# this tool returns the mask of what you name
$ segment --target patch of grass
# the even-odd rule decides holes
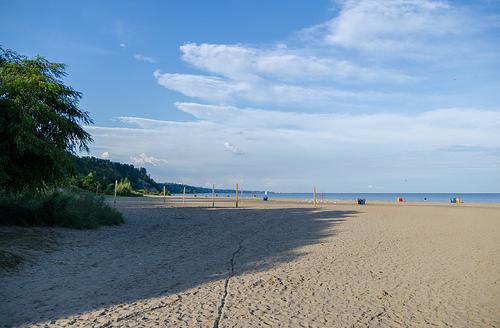
[[[7,225],[38,226],[55,226],[80,229],[89,229],[96,228],[101,225],[116,225],[124,223],[121,213],[105,204],[104,198],[95,196],[86,192],[65,191],[57,190],[36,196],[24,194],[0,194],[0,225]]]

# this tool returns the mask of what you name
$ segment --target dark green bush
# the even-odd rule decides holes
[[[0,194],[0,224],[5,225],[31,225],[54,226],[82,229],[88,229],[95,228],[101,225],[116,225],[124,222],[121,213],[105,204],[103,197],[98,197],[86,192],[64,191],[53,191],[44,194],[33,196],[34,195],[4,193]]]
[[[142,194],[140,195],[162,195],[164,194],[156,191],[149,191],[144,189],[140,189],[135,192]],[[168,192],[167,195],[169,195]]]

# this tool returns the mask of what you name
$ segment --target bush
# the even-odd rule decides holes
[[[95,178],[95,174],[91,172],[92,173],[90,173],[86,175],[79,175],[68,177],[65,184],[70,187],[77,187],[80,189],[86,190],[90,192],[95,193],[98,187],[99,189],[98,191],[102,193],[102,187],[100,182]]]
[[[117,195],[126,196],[131,195],[133,191],[133,189],[127,177],[124,179],[117,183],[116,191]]]
[[[104,198],[94,196],[88,192],[62,191],[53,191],[47,193],[35,196],[24,194],[10,194],[6,193],[0,194],[0,212],[2,215],[0,218],[0,224],[5,225],[29,225],[56,226],[81,229],[90,229],[95,228],[101,225],[115,225],[124,223],[121,213],[105,204]]]
[[[126,176],[124,179],[119,182],[118,182],[116,190],[117,195],[122,196],[142,196],[142,194],[133,190],[132,186],[130,182]]]
[[[143,195],[162,195],[164,194],[157,191],[150,191],[143,189],[138,189],[137,192]]]

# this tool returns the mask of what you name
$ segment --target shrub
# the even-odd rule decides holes
[[[149,191],[144,189],[140,189],[138,190],[137,191],[137,192],[143,195],[162,195],[164,194],[157,191]]]
[[[117,183],[116,191],[117,195],[122,196],[142,196],[142,194],[133,190],[133,188],[130,182],[126,176],[124,179]]]
[[[128,179],[129,178],[126,178],[122,180],[117,184],[116,191],[117,195],[126,196],[131,195],[133,191],[133,189]]]
[[[54,226],[82,229],[88,229],[95,228],[101,225],[115,225],[124,223],[121,213],[105,204],[104,198],[95,196],[87,192],[63,191],[58,190],[35,196],[24,194],[10,194],[6,193],[0,194],[0,212],[2,215],[0,218],[0,224],[5,225],[31,225]]]
[[[104,194],[111,195],[115,194],[114,193],[114,189],[115,185],[111,183],[112,184],[108,184],[104,190]]]

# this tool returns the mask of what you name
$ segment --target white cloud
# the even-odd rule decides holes
[[[239,148],[232,144],[228,142],[225,142],[224,145],[225,150],[232,153],[236,155],[240,155],[244,153],[239,149]]]
[[[187,96],[192,97],[209,100],[216,100],[221,101],[229,99],[239,92],[243,92],[245,88],[244,84],[239,85],[218,77],[212,76],[181,74],[162,73],[157,70],[154,75],[160,85],[179,92]]]
[[[204,75],[164,73],[158,70],[153,73],[159,84],[168,89],[179,92],[186,96],[212,102],[235,103],[239,101],[281,105],[292,104],[298,106],[323,106],[343,102],[347,98],[349,102],[358,103],[367,99],[374,100],[388,96],[382,92],[358,90],[348,91],[338,87],[336,83],[403,83],[415,81],[416,78],[392,69],[359,66],[347,60],[323,57],[307,53],[303,50],[292,50],[284,47],[254,48],[241,45],[193,44],[193,43],[181,45],[182,59],[195,67],[206,71],[213,75]]]
[[[355,103],[369,99],[375,101],[389,96],[378,92],[355,92],[340,90],[334,87],[320,86],[313,87],[276,83],[272,83],[268,81],[256,78],[251,81],[236,81],[224,78],[214,76],[181,74],[161,73],[158,69],[153,73],[159,84],[167,88],[181,93],[186,96],[212,102],[228,102],[247,101],[257,103],[262,103],[284,105],[288,104],[308,106],[326,105],[330,105],[338,102],[347,99]]]
[[[125,43],[121,43],[118,45],[122,48],[126,48],[127,47]]]
[[[101,159],[109,159],[110,155],[109,152],[106,151],[106,152],[101,153],[99,156]]]
[[[135,60],[151,63],[156,63],[156,59],[152,58],[153,57],[146,56],[142,54],[135,54],[134,57]]]
[[[308,134],[310,136],[323,136],[344,143],[384,146],[389,146],[396,140],[402,144],[390,146],[395,149],[400,147],[405,148],[410,145],[423,149],[434,149],[447,145],[470,144],[472,140],[477,145],[494,147],[500,145],[500,138],[491,138],[489,133],[500,128],[500,113],[495,111],[481,111],[474,109],[451,108],[447,109],[441,109],[415,114],[383,113],[365,114],[337,114],[333,113],[321,114],[272,111],[253,109],[243,109],[231,106],[207,105],[192,103],[176,103],[179,109],[192,115],[203,122],[208,122],[246,131],[252,130],[259,131],[263,130],[270,135],[277,132],[286,133]]]
[[[303,50],[292,50],[281,46],[261,49],[238,45],[210,44],[190,44],[181,45],[182,59],[196,67],[212,73],[220,74],[231,79],[246,79],[251,81],[257,77],[264,78],[274,78],[286,81],[302,80],[351,79],[366,81],[389,81],[402,82],[414,79],[402,73],[392,70],[364,67],[358,66],[344,59],[340,60],[333,57],[320,57],[307,53]]]
[[[168,161],[163,159],[159,159],[152,156],[149,156],[144,153],[142,153],[137,156],[131,156],[130,159],[131,163],[135,165],[141,165],[150,164],[156,166],[166,164],[168,164]]]
[[[382,51],[387,54],[402,53],[406,54],[411,53],[423,55],[424,50],[434,41],[448,42],[447,38],[463,32],[471,22],[466,20],[464,16],[455,8],[446,2],[430,0],[392,0],[382,1],[360,0],[337,1],[340,8],[338,16],[309,30],[324,39],[328,43],[332,45],[369,51]]]
[[[498,51],[498,40],[486,41],[477,37],[494,31],[495,23],[481,23],[487,19],[484,14],[473,12],[470,8],[458,3],[433,0],[344,0],[337,2],[337,15],[330,20],[304,30],[289,40],[266,45],[187,43],[180,46],[182,60],[200,70],[201,74],[187,74],[155,71],[155,76],[159,84],[168,89],[205,102],[240,105],[250,103],[258,106],[302,109],[347,111],[363,108],[371,111],[392,108],[397,109],[406,103],[406,109],[420,110],[465,103],[453,94],[457,92],[447,79],[457,80],[456,74],[467,80],[478,73],[474,66],[478,64],[480,54],[493,67],[498,66],[497,60],[492,59]],[[434,89],[440,89],[445,92],[428,92]]]
[[[443,151],[443,149],[475,149],[500,149],[500,139],[497,132],[500,128],[500,111],[454,108],[434,110],[416,114],[384,113],[362,114],[323,114],[284,112],[226,106],[189,103],[176,103],[179,109],[195,116],[198,121],[186,122],[166,121],[129,117],[119,119],[132,127],[125,128],[87,127],[100,147],[111,150],[116,160],[127,160],[132,156],[136,165],[151,164],[152,175],[160,180],[181,180],[202,185],[209,179],[218,184],[229,186],[237,179],[246,181],[247,188],[267,188],[284,191],[306,190],[315,180],[323,190],[348,192],[370,184],[374,186],[383,185],[385,191],[389,192],[401,187],[400,181],[415,181],[410,190],[443,190],[440,184],[458,188],[464,183],[477,187],[493,186],[491,178],[499,180],[493,173],[500,169],[500,152],[488,151],[474,152],[474,156],[464,151]],[[162,160],[145,154],[150,153],[161,158],[169,157],[167,172],[161,168]],[[245,149],[245,156],[226,156],[227,151],[240,151]],[[490,176],[489,180],[482,179],[481,175]]]

